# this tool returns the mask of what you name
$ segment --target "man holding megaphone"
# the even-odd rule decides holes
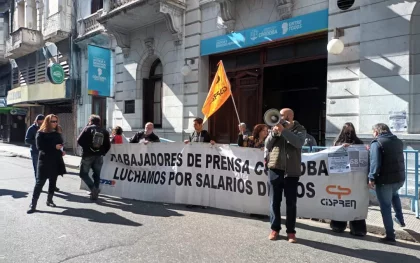
[[[268,181],[270,189],[269,193],[270,197],[270,221],[272,231],[269,236],[269,240],[277,240],[281,227],[280,207],[284,190],[286,201],[286,232],[290,243],[296,243],[295,231],[297,204],[297,190],[299,178],[301,175],[301,149],[305,141],[306,135],[306,131],[304,127],[294,120],[294,113],[289,107],[277,112],[278,120],[274,120],[275,114],[272,112],[267,112],[269,116],[264,116],[265,123],[269,124],[271,120],[275,122],[270,133],[267,137],[265,143],[267,153],[266,159],[268,171]]]

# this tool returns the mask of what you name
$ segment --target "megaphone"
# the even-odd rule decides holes
[[[272,127],[278,125],[280,122],[283,126],[287,126],[288,122],[284,120],[281,119],[281,115],[279,110],[273,108],[266,111],[263,118],[265,124]]]
[[[281,118],[279,110],[273,108],[266,111],[263,118],[265,124],[269,126],[275,126],[279,123],[280,123]]]

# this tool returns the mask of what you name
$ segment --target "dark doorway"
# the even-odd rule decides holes
[[[12,124],[10,132],[10,142],[12,142],[23,143],[25,139],[26,128],[25,117],[26,116],[20,115],[12,115]]]
[[[153,123],[155,128],[162,128],[162,80],[163,70],[161,61],[158,58],[151,66],[150,74],[148,79],[143,79],[143,125],[149,122]]]
[[[296,119],[304,125],[310,134],[316,138],[319,145],[324,144],[325,130],[325,111],[327,68],[327,52],[326,48],[328,41],[326,31],[315,34],[273,43],[261,47],[257,47],[241,51],[215,55],[210,57],[210,69],[209,88],[215,75],[219,61],[222,60],[232,87],[232,93],[238,110],[240,121],[246,123],[249,130],[253,130],[254,125],[263,123],[263,116],[265,111],[270,108],[276,108],[289,107],[294,109],[296,113]],[[209,130],[215,140],[219,143],[236,143],[238,135],[238,121],[231,98],[209,119]]]
[[[92,96],[92,114],[99,115],[101,118],[101,125],[104,127],[106,127],[107,120],[106,119],[106,97]]]
[[[305,126],[307,132],[316,138],[318,145],[325,145],[325,121],[326,99],[327,59],[315,60],[278,66],[268,67],[264,69],[263,104],[263,112],[269,109],[274,108],[278,109],[285,108],[290,108],[294,110],[295,114],[295,119]]]

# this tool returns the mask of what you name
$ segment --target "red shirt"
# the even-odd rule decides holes
[[[121,144],[123,143],[123,139],[121,135],[115,135],[113,138],[112,143],[115,144]]]

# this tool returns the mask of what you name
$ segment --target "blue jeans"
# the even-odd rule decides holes
[[[37,178],[37,170],[38,162],[39,152],[36,152],[31,150],[30,153],[31,153],[31,157],[34,171],[35,178]]]
[[[281,215],[280,210],[282,199],[283,193],[283,189],[286,200],[286,234],[295,234],[296,217],[297,211],[297,189],[298,185],[299,177],[285,177],[285,172],[281,170],[273,169],[268,169],[269,187],[270,209],[270,217],[271,229],[278,232],[281,230]]]
[[[391,239],[395,239],[395,235],[393,225],[391,206],[394,208],[395,213],[395,217],[402,223],[404,223],[404,220],[402,210],[401,202],[398,194],[398,190],[403,186],[404,182],[389,184],[376,185],[376,192],[377,196],[380,206],[383,222],[386,232],[386,237]]]
[[[101,156],[89,156],[85,157],[82,157],[79,176],[91,190],[95,187],[95,188],[99,188],[100,182],[100,175],[103,163],[103,157]],[[93,171],[93,182],[89,176],[90,169],[94,170]]]

